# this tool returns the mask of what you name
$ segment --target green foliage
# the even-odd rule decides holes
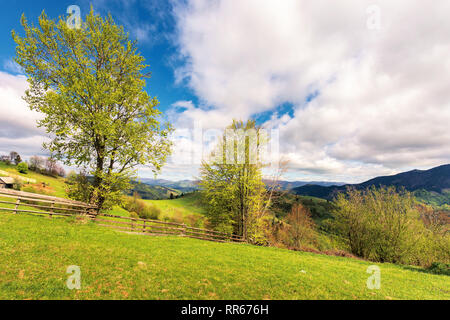
[[[68,175],[66,180],[67,188],[67,195],[72,199],[88,203],[90,199],[92,192],[93,187],[87,176],[85,172],[83,171],[78,174],[72,171]]]
[[[13,189],[19,191],[21,190],[22,186],[23,185],[22,180],[18,179],[19,178],[14,178],[13,185]]]
[[[279,247],[283,247],[296,250],[301,250],[315,248],[317,247],[317,233],[314,222],[308,209],[300,204],[296,204],[292,206],[291,211],[283,220],[273,221],[270,225],[267,236],[270,245]]]
[[[247,240],[256,243],[263,242],[262,218],[263,216],[265,189],[262,179],[262,168],[261,159],[252,161],[255,154],[259,154],[260,149],[267,143],[267,139],[260,133],[260,129],[256,126],[254,121],[249,121],[245,124],[234,120],[232,125],[228,127],[222,141],[218,145],[212,155],[210,161],[203,163],[201,167],[200,187],[206,208],[205,213],[212,227],[223,232],[232,232],[242,236]],[[235,137],[228,135],[230,131],[237,136]]]
[[[69,164],[88,168],[88,174],[95,176],[90,197],[90,202],[107,207],[119,201],[118,196],[134,174],[134,168],[141,164],[150,164],[155,172],[159,172],[169,153],[171,143],[167,137],[171,130],[169,125],[161,126],[157,119],[161,115],[157,108],[158,102],[156,98],[151,98],[144,89],[146,77],[144,59],[137,51],[136,42],[130,41],[123,28],[115,23],[110,15],[105,19],[95,14],[92,8],[80,29],[69,29],[63,17],[56,21],[49,19],[43,11],[39,19],[39,26],[29,25],[24,15],[20,20],[26,34],[23,38],[13,30],[12,35],[17,45],[15,61],[25,70],[30,88],[26,93],[24,98],[31,109],[41,112],[44,116],[38,123],[52,135],[53,139],[46,146],[57,159]]]
[[[26,162],[20,162],[17,166],[17,170],[21,173],[23,174],[27,174],[28,172],[28,166]]]
[[[125,197],[121,206],[128,211],[133,213],[140,218],[145,219],[151,219],[155,220],[159,219],[161,212],[159,208],[151,204],[145,203],[136,193],[131,197]]]
[[[336,208],[335,214],[334,227],[341,236],[345,238],[351,252],[356,255],[373,261],[423,265],[428,265],[439,256],[447,261],[449,254],[445,254],[445,246],[448,252],[449,239],[444,235],[436,234],[427,229],[419,217],[412,194],[403,190],[397,192],[394,187],[377,189],[373,187],[362,191],[352,189],[348,189],[346,194],[339,194],[335,202]]]
[[[164,200],[144,200],[145,203],[155,206],[161,210],[160,220],[167,221],[178,221],[194,227],[207,228],[211,228],[211,226],[207,224],[207,220],[204,214],[205,212],[205,207],[201,204],[200,192],[193,192],[172,200],[168,199]]]
[[[433,262],[430,267],[427,268],[428,271],[434,274],[439,274],[446,275],[450,276],[450,264],[447,263]]]
[[[270,211],[278,218],[284,218],[290,213],[292,209],[296,204],[300,204],[308,209],[310,213],[312,218],[316,223],[320,224],[321,221],[327,219],[332,218],[332,213],[334,209],[333,202],[324,199],[308,196],[304,196],[292,194],[293,193],[275,191],[273,195],[271,200]]]

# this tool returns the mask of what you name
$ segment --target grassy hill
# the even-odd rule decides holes
[[[144,200],[146,203],[151,204],[157,207],[161,210],[161,215],[160,219],[164,219],[164,217],[176,218],[180,219],[185,218],[188,216],[203,217],[204,210],[200,204],[199,193],[195,192],[187,194],[182,197],[176,199],[160,200]]]
[[[36,183],[24,184],[24,187],[31,186],[37,187],[41,188],[44,182],[46,186],[44,190],[54,196],[61,197],[66,197],[66,190],[65,179],[60,177],[52,177],[44,175],[30,171],[26,174],[22,174],[17,171],[16,166],[12,165],[7,165],[0,161],[0,170],[12,175],[19,176],[25,178],[32,179],[36,180]]]
[[[69,198],[68,197],[66,192],[67,186],[65,182],[65,178],[59,177],[53,177],[45,175],[30,171],[26,174],[19,173],[14,165],[8,165],[0,161],[0,170],[7,173],[8,176],[17,176],[25,178],[32,179],[36,180],[36,183],[24,183],[22,187],[22,191],[34,192],[39,191],[39,193],[44,193],[53,196],[65,198]],[[107,213],[124,216],[129,216],[129,212],[123,209],[116,205],[113,209],[108,211]],[[3,204],[4,207],[14,207],[11,205]],[[1,174],[1,175],[5,176],[6,174]],[[45,184],[45,187],[42,185]]]
[[[164,186],[160,186],[154,185],[154,186],[139,182],[132,182],[132,188],[128,191],[128,195],[133,195],[134,192],[138,193],[142,199],[149,199],[153,200],[162,199],[169,199],[171,194],[174,196],[181,195],[182,191],[172,188]]]
[[[388,264],[378,264],[381,269],[381,290],[369,290],[366,286],[367,277],[366,268],[373,263],[358,260],[240,244],[225,244],[175,237],[156,237],[125,234],[97,226],[93,223],[81,224],[72,220],[0,213],[0,245],[2,253],[0,261],[0,299],[450,299],[450,276],[426,274],[422,269]],[[65,285],[68,275],[66,271],[69,265],[78,265],[81,269],[82,290],[68,290]]]

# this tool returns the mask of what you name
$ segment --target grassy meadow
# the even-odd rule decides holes
[[[126,234],[100,227],[91,222],[81,223],[73,219],[40,217],[21,214],[0,213],[0,248],[2,255],[0,262],[0,299],[450,299],[450,277],[425,273],[423,269],[389,264],[377,264],[381,270],[381,289],[369,290],[365,284],[370,274],[366,273],[367,267],[373,263],[360,260],[242,244],[226,244],[176,237],[156,237]],[[65,272],[70,264],[81,267],[81,290],[70,290],[64,285],[69,275]]]
[[[182,197],[176,199],[160,200],[143,200],[147,203],[155,206],[159,208],[162,213],[162,217],[166,216],[171,217],[177,215],[184,217],[190,215],[203,216],[204,211],[200,204],[199,193],[189,193]]]

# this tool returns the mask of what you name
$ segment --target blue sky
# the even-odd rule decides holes
[[[157,1],[131,0],[29,1],[4,1],[1,12],[0,53],[0,154],[15,149],[26,157],[35,154],[46,154],[39,146],[46,138],[42,130],[36,128],[35,122],[39,115],[29,111],[20,98],[26,88],[26,81],[12,62],[15,51],[10,29],[21,31],[19,20],[22,12],[34,23],[43,9],[52,19],[65,14],[69,5],[79,5],[82,17],[87,14],[91,4],[97,13],[105,15],[109,12],[138,42],[139,49],[149,65],[152,76],[147,83],[147,91],[158,98],[165,117],[171,121],[179,132],[175,140],[175,155],[163,170],[161,177],[172,179],[193,179],[198,173],[198,163],[184,164],[177,162],[185,151],[191,128],[200,125],[204,131],[224,128],[234,119],[254,119],[265,128],[279,132],[279,156],[290,164],[284,178],[291,180],[320,180],[358,182],[375,176],[395,173],[415,168],[424,169],[450,162],[450,130],[450,94],[446,85],[450,82],[450,21],[447,16],[450,6],[449,1],[439,0],[425,7],[421,1],[356,0],[343,2],[291,0],[276,1],[272,0],[185,0]],[[138,173],[143,177],[150,177],[150,170],[144,167]],[[192,151],[200,146],[191,142]]]
[[[66,13],[68,6],[75,4],[80,7],[82,16],[89,13],[91,3],[96,11],[104,15],[110,12],[118,23],[126,25],[132,20],[134,25],[129,25],[127,29],[131,33],[131,37],[135,39],[139,38],[133,26],[150,26],[154,28],[146,39],[141,39],[139,46],[140,51],[146,59],[152,73],[152,78],[148,80],[147,89],[150,94],[157,96],[160,102],[160,109],[164,111],[173,103],[179,100],[194,100],[197,98],[186,87],[175,83],[173,66],[176,52],[173,43],[169,38],[174,28],[174,22],[170,14],[170,8],[168,4],[162,5],[157,1],[148,1],[138,2],[129,9],[132,17],[126,15],[123,2],[119,1],[90,2],[86,1],[50,1],[4,1],[0,15],[2,23],[0,38],[2,44],[0,48],[1,70],[8,72],[13,72],[14,68],[11,64],[15,46],[11,37],[11,29],[21,32],[20,18],[23,12],[29,20],[37,24],[37,19],[43,9],[50,17],[55,18]],[[159,6],[152,11],[141,3],[153,3]],[[164,16],[160,15],[162,10]]]

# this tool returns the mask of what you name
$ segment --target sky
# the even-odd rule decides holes
[[[82,17],[88,13],[91,5],[96,13],[103,15],[110,13],[117,23],[122,24],[133,39],[137,39],[139,50],[149,64],[152,77],[147,82],[146,90],[160,101],[159,108],[176,129],[174,137],[174,154],[158,177],[174,180],[194,179],[198,176],[199,156],[185,157],[196,153],[206,154],[214,143],[203,137],[224,128],[234,119],[254,119],[277,139],[276,157],[288,161],[288,169],[283,178],[287,180],[361,182],[370,178],[415,169],[426,169],[450,162],[450,18],[450,1],[436,0],[425,5],[421,0],[376,1],[270,0],[175,0],[169,1],[137,0],[25,1],[2,2],[0,40],[0,155],[15,150],[25,158],[35,154],[47,155],[41,144],[48,138],[42,128],[37,128],[36,121],[41,115],[30,111],[21,97],[27,87],[26,77],[13,61],[15,46],[11,38],[11,30],[22,31],[19,22],[22,12],[34,23],[43,9],[52,18],[65,15],[69,5],[80,6]],[[153,177],[150,167],[139,167],[139,177]],[[204,140],[194,139],[199,129]]]

